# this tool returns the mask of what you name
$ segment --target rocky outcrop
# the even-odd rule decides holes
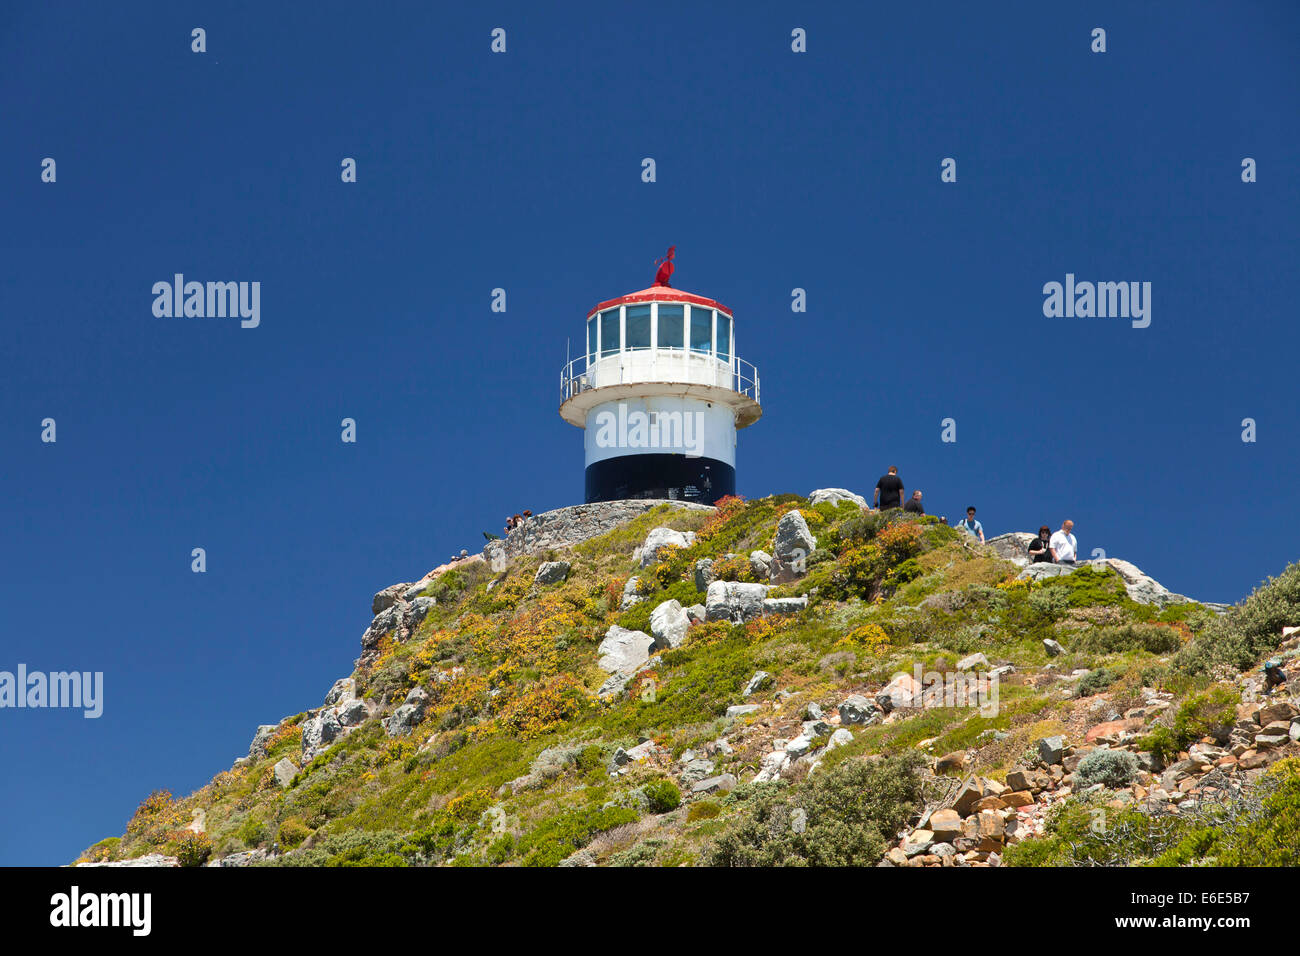
[[[1022,532],[1012,532],[986,539],[986,544],[1001,558],[1011,561],[1021,567],[1029,566],[1030,562],[1027,552],[1028,546],[1039,535]]]
[[[629,630],[616,625],[611,625],[598,648],[599,659],[598,666],[607,672],[630,674],[649,659],[651,652],[655,645],[655,638],[640,631]]]
[[[842,501],[850,501],[861,507],[867,507],[867,500],[862,496],[842,488],[825,488],[812,491],[808,497],[810,502],[813,506],[823,503],[831,503],[836,504]]]
[[[712,507],[691,502],[647,499],[643,500],[622,500],[570,506],[528,517],[503,538],[489,541],[481,554],[494,570],[502,570],[506,561],[519,556],[570,546],[606,533],[618,525],[637,517],[662,504],[689,510],[713,511]]]
[[[420,687],[415,687],[409,691],[402,705],[398,707],[387,717],[383,719],[382,723],[388,736],[393,737],[408,735],[421,721],[428,706],[429,698],[427,691]]]
[[[549,585],[564,581],[567,577],[571,566],[569,562],[563,561],[550,561],[541,563],[534,577],[534,582],[541,585]]]
[[[715,621],[724,620],[739,623],[763,616],[763,603],[769,589],[768,585],[733,582],[715,581],[708,587],[705,604],[707,621]]]
[[[639,557],[639,566],[644,569],[661,560],[667,549],[685,549],[695,542],[695,532],[684,532],[664,527],[656,527],[649,532],[645,541],[634,557]]]
[[[784,514],[777,524],[774,543],[774,553],[771,561],[770,580],[775,584],[789,583],[806,574],[808,556],[817,548],[817,539],[812,534],[803,515],[797,510]]]
[[[661,650],[679,647],[685,641],[690,623],[686,611],[678,601],[674,599],[659,604],[651,614],[650,623],[651,631],[654,638],[654,647]]]

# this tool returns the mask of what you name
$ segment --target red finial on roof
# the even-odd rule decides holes
[[[655,279],[654,286],[672,287],[669,280],[674,270],[674,266],[671,260],[674,258],[675,246],[670,246],[664,259],[656,259],[655,263],[658,269]]]

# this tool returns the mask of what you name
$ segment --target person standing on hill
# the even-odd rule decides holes
[[[1075,537],[1071,532],[1074,524],[1071,520],[1066,519],[1059,530],[1050,537],[1049,546],[1055,563],[1064,564],[1072,566],[1076,564],[1077,554],[1077,543]]]
[[[883,510],[902,507],[903,501],[904,486],[898,475],[898,470],[896,466],[890,466],[887,474],[881,477],[877,483],[873,497],[873,506]]]
[[[975,517],[977,509],[973,506],[969,506],[966,510],[967,514],[966,518],[958,522],[957,527],[978,538],[981,544],[985,543],[985,538],[981,523]]]
[[[911,497],[904,506],[904,511],[906,512],[924,515],[925,513],[922,501],[922,492],[919,490],[914,490]]]

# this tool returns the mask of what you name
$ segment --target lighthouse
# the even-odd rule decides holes
[[[651,287],[601,302],[586,314],[585,353],[562,368],[560,414],[565,421],[584,429],[585,502],[656,498],[712,503],[736,490],[735,452],[737,430],[754,424],[761,416],[758,369],[737,355],[733,311],[718,301],[670,287],[673,251],[671,247]]]

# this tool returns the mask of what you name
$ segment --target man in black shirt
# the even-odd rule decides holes
[[[891,466],[887,474],[881,477],[876,486],[873,498],[873,506],[883,510],[902,507],[904,486],[897,474],[898,470],[896,466]]]
[[[925,513],[922,503],[922,492],[919,490],[914,490],[913,494],[904,506],[903,511],[924,515]]]

